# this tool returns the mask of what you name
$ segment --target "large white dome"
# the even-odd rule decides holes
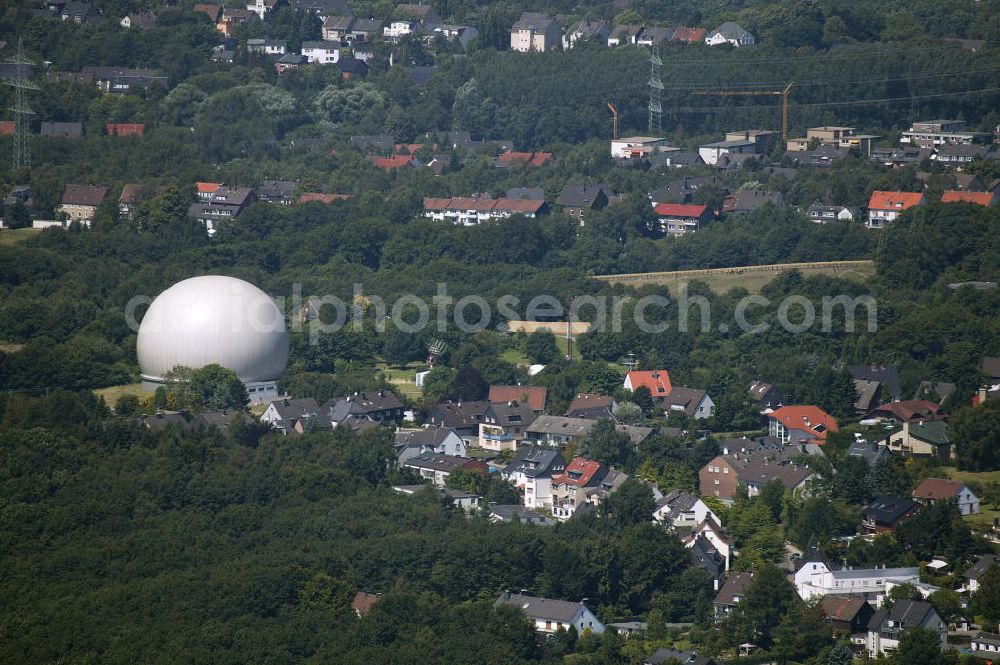
[[[278,380],[286,366],[288,357],[288,334],[282,312],[271,298],[257,287],[240,279],[223,276],[201,276],[179,282],[162,293],[152,302],[141,323],[137,343],[137,355],[143,380],[155,382],[162,381],[164,375],[179,365],[195,369],[210,364],[218,364],[232,370],[246,383]]]

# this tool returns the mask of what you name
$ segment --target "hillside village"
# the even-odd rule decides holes
[[[0,657],[5,662],[267,662],[562,663],[578,665],[848,665],[966,665],[1000,660],[1000,149],[1000,28],[994,3],[960,0],[944,10],[926,1],[869,7],[837,2],[516,3],[365,3],[348,0],[254,0],[245,4],[12,0],[0,19],[0,151],[13,159],[0,173],[0,500],[4,532]],[[268,331],[233,324],[263,302],[278,324]],[[180,328],[152,330],[157,315]]]

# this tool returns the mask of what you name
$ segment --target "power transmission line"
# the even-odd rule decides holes
[[[757,64],[773,64],[803,62],[811,60],[817,62],[832,62],[868,58],[872,56],[887,55],[895,56],[914,53],[926,54],[933,50],[926,47],[910,49],[882,49],[860,50],[850,54],[831,55],[813,54],[775,58],[745,59],[733,61],[724,59],[712,60],[701,59],[695,60],[691,59],[683,60],[670,58],[664,59],[664,64],[668,66],[676,64],[681,65],[686,64],[708,66],[732,66],[736,64],[752,65]]]
[[[29,108],[25,99],[25,91],[41,89],[28,79],[27,72],[34,63],[23,54],[23,39],[19,39],[17,56],[6,61],[14,65],[15,77],[3,83],[14,88],[15,92],[14,105],[8,109],[13,112],[15,125],[12,161],[12,167],[16,171],[23,167],[30,167],[31,163],[30,148],[30,128],[28,124],[29,117],[35,113]]]
[[[959,70],[955,71],[897,75],[880,78],[869,77],[861,79],[815,79],[796,84],[796,87],[811,87],[836,84],[855,83],[885,83],[956,76],[966,76],[983,73],[1000,72],[1000,67],[992,67],[978,70]],[[787,82],[777,81],[757,81],[753,82],[738,82],[719,84],[731,88],[746,88],[783,86]],[[709,88],[704,84],[684,84],[680,85],[672,85],[671,89],[700,90]]]

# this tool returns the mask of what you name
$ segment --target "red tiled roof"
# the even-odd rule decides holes
[[[108,191],[108,187],[67,184],[63,194],[62,203],[69,205],[98,206],[104,199]]]
[[[351,606],[354,611],[361,617],[365,616],[370,610],[373,605],[379,600],[380,594],[361,592],[357,592],[352,601]]]
[[[582,487],[587,486],[601,467],[600,463],[580,457],[576,457],[567,466],[564,473],[553,476],[552,481],[552,485],[563,484],[570,484]],[[576,478],[571,478],[569,474],[575,474],[577,473],[581,474]]]
[[[513,162],[523,162],[532,166],[539,166],[543,165],[553,157],[553,154],[548,152],[517,152],[509,150],[499,157],[499,162],[505,164]]]
[[[957,482],[945,479],[935,478],[926,478],[912,493],[913,499],[921,499],[942,500],[954,498],[956,497],[963,485]]]
[[[443,198],[425,197],[423,200],[423,206],[424,210],[447,210],[452,200],[448,198]]]
[[[408,155],[393,155],[389,157],[382,157],[373,159],[374,165],[387,171],[401,168],[411,166],[413,162],[412,156]]]
[[[218,5],[208,4],[196,4],[193,8],[193,12],[201,12],[206,14],[213,22],[217,22],[219,20],[222,9],[222,7]]]
[[[489,198],[471,197],[455,197],[450,200],[448,207],[449,209],[464,210],[487,211],[492,210],[495,204],[494,200]]]
[[[994,198],[992,194],[988,192],[974,192],[950,190],[943,191],[941,203],[953,203],[964,202],[989,207],[993,204]]]
[[[9,136],[15,133],[15,121],[0,121],[0,136]]]
[[[700,218],[708,207],[704,205],[684,204],[661,203],[656,206],[654,210],[657,215],[666,217],[695,218]]]
[[[106,123],[106,133],[110,136],[118,135],[119,136],[144,136],[144,124],[140,123]]]
[[[351,195],[345,194],[328,194],[313,192],[306,192],[299,196],[298,203],[318,202],[328,204],[342,200],[348,200],[353,197]]]
[[[421,144],[416,143],[414,144],[395,144],[394,149],[396,153],[403,154],[408,154],[412,155],[416,153],[421,150],[424,146]]]
[[[835,419],[817,406],[807,405],[798,405],[796,406],[784,406],[769,414],[768,418],[777,420],[787,429],[809,430],[814,432],[818,442],[823,442],[826,438],[827,431],[839,432],[839,427]],[[815,429],[820,424],[823,431],[819,431]]]
[[[196,188],[199,193],[212,193],[214,192],[223,185],[220,183],[200,182],[196,182]]]
[[[677,41],[689,43],[699,42],[703,40],[705,33],[705,28],[698,28],[678,27],[675,31],[670,41]]]
[[[509,386],[495,385],[490,387],[488,401],[495,403],[514,401],[525,403],[534,411],[541,411],[545,409],[547,398],[547,388],[543,386]]]
[[[650,390],[652,397],[657,398],[666,396],[671,392],[672,388],[669,375],[666,370],[650,370],[646,371],[635,370],[628,372],[626,380],[631,386],[631,390],[634,391],[643,385]]]
[[[877,190],[872,193],[868,206],[869,210],[905,210],[919,205],[923,200],[923,195],[918,192],[899,192],[879,191]]]

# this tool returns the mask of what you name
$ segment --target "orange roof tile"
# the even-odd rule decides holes
[[[498,210],[509,211],[513,213],[537,213],[545,205],[544,201],[524,199],[515,199],[501,198],[495,202],[494,209]]]
[[[553,476],[551,481],[553,485],[568,484],[583,487],[588,485],[601,467],[600,463],[580,457],[575,457],[567,466],[564,473]]]
[[[924,198],[922,194],[918,192],[898,192],[880,191],[877,190],[872,193],[868,206],[869,209],[880,210],[905,210],[920,205]]]
[[[409,155],[391,155],[393,156],[373,159],[373,163],[378,167],[387,171],[406,167],[412,165],[414,159]]]
[[[989,207],[993,204],[994,200],[993,194],[988,192],[974,192],[950,190],[945,190],[940,201],[943,203],[953,203],[964,202]]]
[[[530,408],[535,411],[541,411],[545,409],[547,398],[547,388],[542,386],[509,386],[495,385],[490,387],[488,401],[496,403],[515,401],[522,403],[527,403]]]
[[[653,398],[662,398],[668,396],[672,389],[672,385],[667,370],[650,370],[646,371],[636,370],[632,370],[626,376],[626,383],[634,391],[642,386],[648,388]]]
[[[798,405],[796,406],[784,406],[772,412],[768,417],[779,421],[786,429],[809,430],[815,433],[816,440],[821,443],[825,441],[827,431],[839,432],[839,427],[835,419],[817,406],[807,405]]]
[[[658,215],[668,217],[679,217],[700,218],[705,212],[708,206],[702,205],[661,203],[655,207],[654,212]]]
[[[215,192],[218,188],[222,186],[221,183],[201,182],[196,182],[196,188],[199,193],[211,193]]]

